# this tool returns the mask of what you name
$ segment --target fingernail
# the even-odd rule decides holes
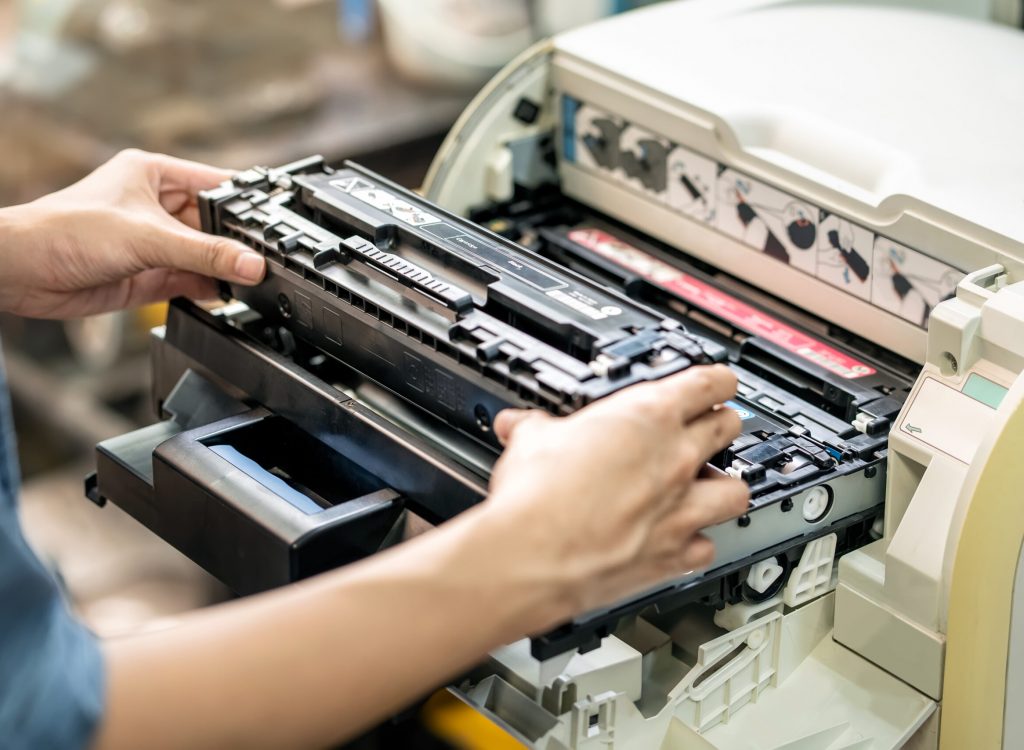
[[[244,281],[254,283],[259,282],[263,278],[265,271],[265,261],[262,255],[252,252],[244,252],[237,258],[234,269],[237,277]]]

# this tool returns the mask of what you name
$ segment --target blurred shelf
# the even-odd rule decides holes
[[[266,133],[240,139],[220,139],[210,144],[183,145],[182,155],[202,161],[217,162],[237,168],[266,163],[283,163],[311,153],[320,153],[332,161],[415,141],[424,137],[446,132],[468,103],[469,94],[419,88],[399,79],[388,64],[380,48],[374,45],[363,48],[345,48],[321,60],[314,73],[328,89],[329,95],[308,117],[304,116],[290,126],[269,129]]]
[[[273,91],[266,92],[268,117],[254,124],[251,110],[246,121],[233,121],[230,107],[219,113],[215,102],[202,109],[195,100],[180,100],[181,110],[203,111],[197,121],[184,117],[178,126],[166,124],[174,120],[175,98],[169,95],[149,104],[141,102],[138,109],[159,126],[141,126],[135,138],[96,132],[62,111],[60,106],[28,100],[0,88],[0,150],[6,157],[0,164],[0,205],[24,201],[60,187],[80,177],[125,146],[134,146],[231,168],[245,168],[256,164],[279,165],[317,152],[332,161],[412,146],[415,152],[400,160],[413,183],[422,178],[437,145],[469,101],[469,93],[420,88],[403,80],[392,70],[379,45],[343,46],[319,57],[304,80],[294,85],[326,93],[308,108],[274,113]]]
[[[91,453],[96,442],[137,429],[142,421],[123,409],[125,405],[147,399],[149,379],[149,355],[133,355],[107,370],[93,372],[79,370],[71,366],[54,367],[53,363],[39,361],[17,350],[6,348],[4,355],[11,396],[17,410],[31,419],[30,423],[18,425],[19,432],[50,432],[51,436],[79,451]]]

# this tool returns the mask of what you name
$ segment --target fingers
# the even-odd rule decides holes
[[[126,149],[115,156],[111,163],[126,166],[130,169],[144,169],[159,194],[168,191],[180,191],[193,195],[202,190],[209,189],[218,185],[231,177],[233,171],[161,154],[151,153],[136,149]]]
[[[744,481],[730,477],[698,480],[694,481],[676,507],[665,515],[652,536],[652,545],[658,552],[668,553],[704,529],[740,516],[749,509],[749,490]]]
[[[178,221],[192,229],[201,230],[201,215],[198,205],[192,204],[188,204],[183,207],[173,214]]]
[[[215,281],[206,276],[189,272],[164,269],[155,269],[139,273],[133,280],[131,297],[122,307],[131,307],[164,301],[181,296],[196,300],[209,300],[218,297],[218,289]]]
[[[735,410],[726,407],[706,412],[689,423],[684,434],[684,440],[698,446],[699,455],[701,464],[729,446],[740,434],[742,430],[742,422]]]
[[[732,370],[721,364],[709,366],[696,366],[682,372],[652,383],[649,387],[657,389],[667,408],[673,409],[681,422],[688,422],[706,412],[716,405],[724,402],[736,395],[737,379]]]
[[[684,575],[689,573],[706,569],[710,567],[714,561],[715,555],[715,545],[708,537],[698,534],[690,539],[680,552],[671,558],[671,564],[676,575]]]
[[[231,171],[159,154],[150,155],[152,167],[157,173],[156,179],[158,200],[165,211],[172,214],[178,221],[195,230],[201,229],[201,219],[198,204],[198,195],[200,191],[215,187],[232,177]]]
[[[146,152],[136,149],[128,149],[121,152],[98,170],[108,175],[116,175],[113,179],[119,185],[137,185],[141,181],[145,186],[145,195],[156,203],[164,211],[172,215],[190,228],[199,229],[198,192],[218,186],[232,176],[232,171],[164,155]]]
[[[732,444],[742,431],[742,422],[734,410],[729,408],[720,408],[706,412],[684,427],[677,448],[673,453],[674,462],[667,476],[682,489],[686,487],[697,478],[703,476],[706,469],[710,469],[709,460]]]
[[[182,190],[192,194],[215,187],[232,177],[234,171],[160,154],[153,154],[153,158],[160,175],[162,188]]]
[[[509,408],[499,412],[494,422],[494,432],[499,441],[503,445],[507,444],[516,428],[527,419],[541,417],[543,413],[536,410],[528,409],[513,409]]]
[[[654,584],[679,578],[694,573],[705,571],[711,567],[715,558],[715,546],[713,541],[702,534],[696,534],[684,540],[676,540],[674,546],[660,554],[651,556],[647,565],[639,569],[643,576],[642,587],[649,587]]]
[[[739,517],[749,510],[750,496],[749,486],[742,480],[730,477],[718,477],[710,479],[705,479],[694,482],[684,501],[684,507],[693,506],[694,510],[690,515],[690,521],[702,529]]]
[[[613,601],[620,601],[640,591],[649,590],[654,586],[709,569],[714,562],[716,549],[712,540],[700,533],[679,542],[671,553],[658,556],[648,554],[641,560],[615,572],[601,577],[599,590],[587,594],[576,587],[572,593],[578,598],[582,592],[584,597],[575,611],[589,611]]]
[[[82,291],[74,297],[61,296],[57,303],[38,316],[57,319],[77,318],[165,301],[174,297],[183,296],[196,300],[212,299],[217,296],[216,284],[209,278],[198,274],[166,269],[150,269],[127,278],[101,284]]]
[[[226,238],[209,235],[176,224],[168,217],[167,226],[162,222],[151,228],[144,239],[137,244],[136,251],[140,261],[148,268],[167,268],[186,271],[231,282],[253,285],[261,281],[266,273],[266,264],[263,256],[240,243]]]

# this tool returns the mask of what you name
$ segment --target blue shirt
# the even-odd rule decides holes
[[[70,613],[56,580],[28,546],[21,529],[16,506],[18,481],[9,399],[2,363],[0,358],[0,746],[8,750],[83,748],[89,745],[103,708],[104,676],[101,653],[95,637]]]

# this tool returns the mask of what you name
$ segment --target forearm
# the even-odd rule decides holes
[[[568,614],[567,606],[549,585],[530,579],[530,572],[509,563],[523,556],[501,547],[518,543],[484,513],[472,512],[454,520],[448,528],[419,537],[391,551],[345,569],[288,588],[197,613],[172,630],[113,641],[108,644],[108,709],[97,743],[99,747],[319,747],[334,744],[377,722],[482,658],[490,650],[533,629],[547,627]]]

